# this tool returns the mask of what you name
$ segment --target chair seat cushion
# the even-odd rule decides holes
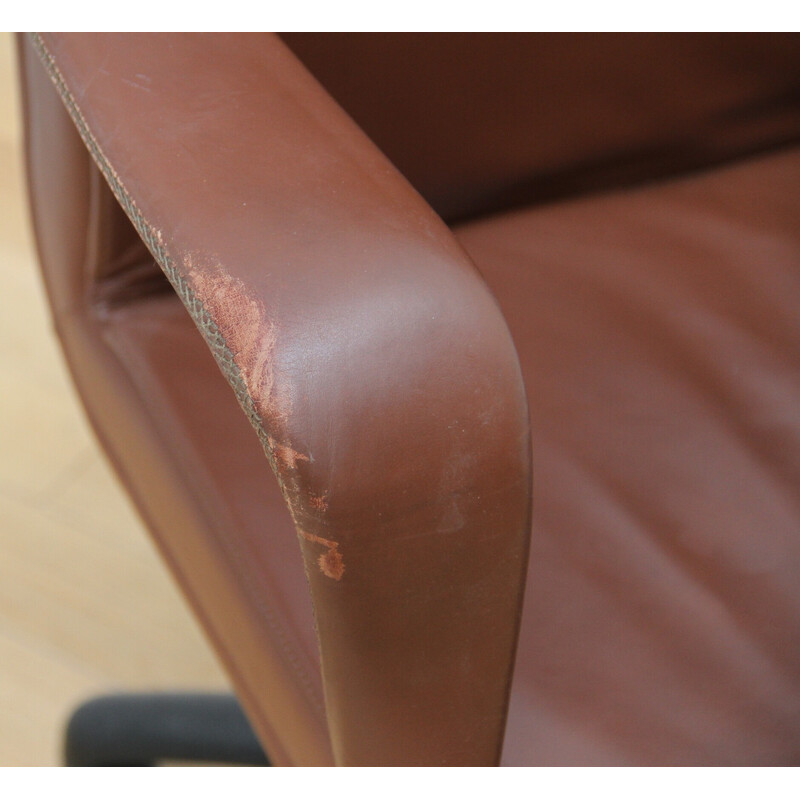
[[[688,178],[501,216],[462,227],[457,233],[499,299],[520,354],[531,408],[534,461],[534,523],[524,618],[504,754],[506,764],[789,764],[800,758],[800,150],[791,149]]]

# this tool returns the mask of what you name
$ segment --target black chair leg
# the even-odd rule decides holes
[[[218,763],[269,766],[269,762],[236,698],[226,694],[156,693],[152,694],[117,694],[92,699],[76,709],[68,722],[65,743],[65,762],[67,766],[155,766],[163,761]]]

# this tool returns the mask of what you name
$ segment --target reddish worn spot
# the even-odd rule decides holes
[[[246,286],[238,279],[227,273],[221,265],[198,254],[189,253],[184,258],[184,263],[195,292],[219,327],[236,363],[246,387],[260,416],[269,427],[277,423],[285,423],[291,411],[291,398],[284,388],[277,385],[274,370],[274,354],[276,342],[276,331],[274,323],[268,319],[263,304],[258,298],[251,296]]]
[[[292,470],[296,468],[298,461],[309,461],[309,457],[297,451],[290,446],[276,443],[270,436],[268,438],[273,454],[278,465],[287,469]]]
[[[310,506],[315,510],[319,512],[325,512],[328,507],[327,494],[319,496],[310,493],[308,501]]]
[[[325,546],[328,550],[317,558],[317,563],[322,573],[331,578],[337,581],[341,579],[345,571],[345,567],[342,555],[338,550],[338,543],[309,533],[298,528],[299,535],[308,541]]]
[[[215,322],[229,350],[266,431],[279,436],[287,430],[287,422],[292,410],[291,386],[277,379],[275,372],[276,329],[259,298],[252,296],[242,281],[227,273],[222,265],[206,255],[187,253],[184,258],[184,265],[195,294]],[[296,505],[299,495],[297,468],[299,462],[309,462],[311,458],[267,434],[268,447],[293,519],[297,525]],[[316,561],[323,574],[337,581],[342,578],[346,567],[336,542],[307,533],[298,528],[300,536],[327,549]],[[311,495],[308,502],[315,511],[324,512],[327,508],[327,497]]]
[[[338,550],[334,548],[319,556],[317,563],[321,571],[327,576],[336,580],[340,580],[343,574],[345,569],[342,557]]]

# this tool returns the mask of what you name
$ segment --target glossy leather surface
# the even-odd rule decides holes
[[[499,308],[450,231],[274,36],[85,36],[66,34],[33,40],[87,145],[119,200],[191,314],[264,446],[298,535],[316,615],[329,736],[337,764],[493,764],[499,759],[518,628],[530,526],[530,450],[527,407],[516,353]],[[147,434],[160,440],[179,476],[150,486],[149,448],[139,433],[142,462],[124,471],[144,512],[234,670],[234,681],[269,748],[278,721],[289,760],[318,762],[325,751],[307,718],[319,713],[301,670],[289,625],[270,595],[263,563],[276,557],[263,530],[269,510],[262,507],[259,528],[236,528],[214,513],[190,454],[167,443],[162,416],[143,395],[164,391],[155,381],[143,391],[146,365],[130,378],[137,386],[128,403],[139,401],[152,419]],[[77,378],[102,436],[121,467],[132,460],[128,413],[104,400],[94,381],[111,381],[106,370]],[[87,325],[107,327],[134,298],[95,293],[96,274],[89,285]],[[67,343],[76,374],[112,357]],[[170,490],[184,496],[195,519],[179,523]],[[282,730],[288,706],[298,709],[289,728]]]
[[[797,759],[797,558],[799,452],[797,330],[800,159],[788,142],[799,139],[797,41],[785,38],[508,40],[473,38],[387,40],[286,38],[439,212],[453,219],[528,201],[541,205],[448,229],[274,37],[121,37],[48,35],[43,54],[111,182],[182,296],[245,408],[243,414],[208,348],[88,156],[30,44],[23,49],[31,190],[38,245],[60,337],[93,424],[224,662],[271,756],[280,764],[497,763],[525,563],[529,573],[502,763],[791,763]],[[510,326],[530,402],[536,475],[530,561],[527,403],[503,315]],[[410,114],[415,96],[425,109],[437,87],[450,87],[437,114]],[[520,102],[547,89],[558,99],[522,112]],[[706,171],[669,182],[655,177],[703,165]],[[320,638],[315,623],[294,529],[298,527]],[[502,317],[462,248],[472,257],[500,303]],[[281,491],[247,418],[258,428],[282,487]],[[547,206],[544,199],[591,192],[596,195]],[[402,137],[395,134],[397,114],[408,117]],[[643,188],[596,192],[631,182]],[[743,156],[780,145],[775,155]],[[352,63],[373,65],[355,77]]]
[[[457,234],[497,294],[519,349],[531,407],[534,453],[534,522],[524,616],[504,756],[508,764],[797,764],[800,753],[800,299],[800,146],[691,178],[500,217],[459,229]]]

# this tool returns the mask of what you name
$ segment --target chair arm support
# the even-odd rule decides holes
[[[44,34],[33,40],[88,147],[120,202],[189,310],[263,443],[295,522],[312,592],[320,644],[329,728],[339,764],[496,764],[500,756],[527,561],[530,508],[530,463],[528,413],[517,357],[502,315],[480,277],[445,225],[276,37],[257,35],[152,35]]]

